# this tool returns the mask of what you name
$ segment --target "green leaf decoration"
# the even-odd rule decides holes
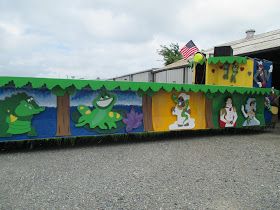
[[[0,87],[12,86],[17,88],[21,88],[30,85],[34,88],[40,88],[44,87],[52,91],[55,95],[59,96],[63,96],[66,91],[69,95],[73,94],[75,90],[80,90],[84,88],[90,88],[93,90],[98,90],[104,88],[107,90],[120,90],[125,91],[129,90],[138,92],[140,95],[143,94],[152,95],[156,92],[163,90],[167,92],[176,91],[183,91],[187,92],[190,91],[195,92],[212,93],[224,93],[257,94],[263,95],[271,93],[271,88],[255,88],[227,86],[206,85],[198,84],[185,84],[163,83],[141,82],[112,81],[92,80],[84,80],[62,79],[40,78],[14,77],[0,77]],[[279,95],[279,91],[275,90],[275,94]]]
[[[245,64],[247,63],[247,59],[246,57],[234,56],[221,56],[219,57],[209,57],[207,62],[210,64],[216,64],[220,63],[222,64],[227,63],[234,64],[232,63],[236,62],[240,64]]]

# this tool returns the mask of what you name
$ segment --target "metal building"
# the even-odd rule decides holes
[[[233,49],[233,54],[236,55],[250,55],[254,53],[259,52],[275,50],[279,49],[280,45],[280,29],[260,34],[255,35],[255,30],[251,29],[246,31],[246,36],[242,39],[218,45],[216,46],[231,46]],[[213,54],[214,52],[214,48],[210,48],[210,49],[204,51],[204,53],[208,54]]]
[[[260,34],[255,35],[255,30],[249,29],[251,30],[246,31],[246,36],[242,39],[218,45],[216,46],[232,46],[234,55],[248,56],[253,58],[257,58],[266,59],[272,61],[274,65],[273,78],[273,86],[278,89],[280,89],[280,80],[277,78],[280,78],[280,29]],[[194,79],[194,72],[186,67],[188,61],[184,59],[178,61],[164,67],[151,69],[144,71],[138,72],[131,74],[113,78],[113,80],[120,81],[130,81],[151,82],[176,83],[182,84],[183,83],[189,84],[193,83]],[[208,56],[214,53],[214,48],[211,48],[202,52]]]
[[[187,83],[185,84],[190,84],[192,83],[193,73],[192,69],[187,68],[188,60],[183,59],[181,60],[176,62],[159,69],[153,71],[154,77],[154,82],[171,83],[175,83],[182,84]]]
[[[113,78],[113,80],[118,81],[133,81],[131,79],[131,75],[124,75],[119,77]]]
[[[152,68],[147,70],[138,72],[131,74],[129,74],[118,77],[113,78],[113,80],[118,81],[126,81],[143,82],[153,82],[154,80],[153,75],[153,71],[157,69],[158,68]]]
[[[150,69],[152,70],[149,70],[141,72],[136,73],[131,75],[131,77],[132,81],[137,82],[153,82],[153,75],[152,71],[155,69]]]

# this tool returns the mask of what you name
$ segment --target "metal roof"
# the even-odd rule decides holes
[[[216,46],[231,46],[233,49],[233,54],[236,55],[240,55],[267,50],[280,47],[280,29],[256,35],[254,35],[249,38],[245,38],[230,42],[218,45]],[[204,51],[203,52],[207,54],[214,53],[214,47]]]

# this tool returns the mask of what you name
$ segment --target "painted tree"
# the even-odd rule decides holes
[[[179,51],[179,47],[178,43],[174,44],[175,43],[172,43],[168,46],[164,45],[160,45],[161,49],[157,51],[159,55],[163,56],[163,57],[165,64],[166,65],[170,64],[182,59],[183,58],[180,52]]]
[[[67,136],[71,135],[70,126],[70,95],[72,95],[74,93],[75,89],[73,86],[63,89],[58,86],[57,86],[52,89],[52,92],[56,95],[57,99],[57,129],[56,136]]]
[[[146,91],[139,90],[137,93],[142,99],[142,104],[143,118],[144,130],[147,131],[153,131],[152,116],[152,97],[155,92],[153,91],[150,88]]]

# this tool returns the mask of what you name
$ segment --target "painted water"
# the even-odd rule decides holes
[[[32,122],[32,126],[34,127],[38,135],[31,137],[25,134],[18,135],[14,135],[10,137],[0,137],[0,141],[11,140],[19,140],[34,139],[51,138],[55,138],[56,133],[56,129],[57,123],[56,125],[57,117],[56,108],[52,107],[45,107],[45,111],[37,115],[34,115]],[[75,127],[75,124],[71,118],[70,124],[71,136],[88,136],[110,134],[118,134],[127,133],[124,124],[120,129],[116,129],[112,132],[100,132],[100,129],[89,129],[82,127],[79,128]],[[121,110],[126,113],[130,112],[132,106],[124,105],[116,105],[113,110]],[[135,129],[134,128],[130,133],[144,132],[143,121],[142,125]],[[134,110],[138,113],[142,113],[142,106],[133,106]],[[70,115],[77,110],[77,107],[71,107],[70,111],[71,113]],[[99,130],[99,132],[95,131]]]

